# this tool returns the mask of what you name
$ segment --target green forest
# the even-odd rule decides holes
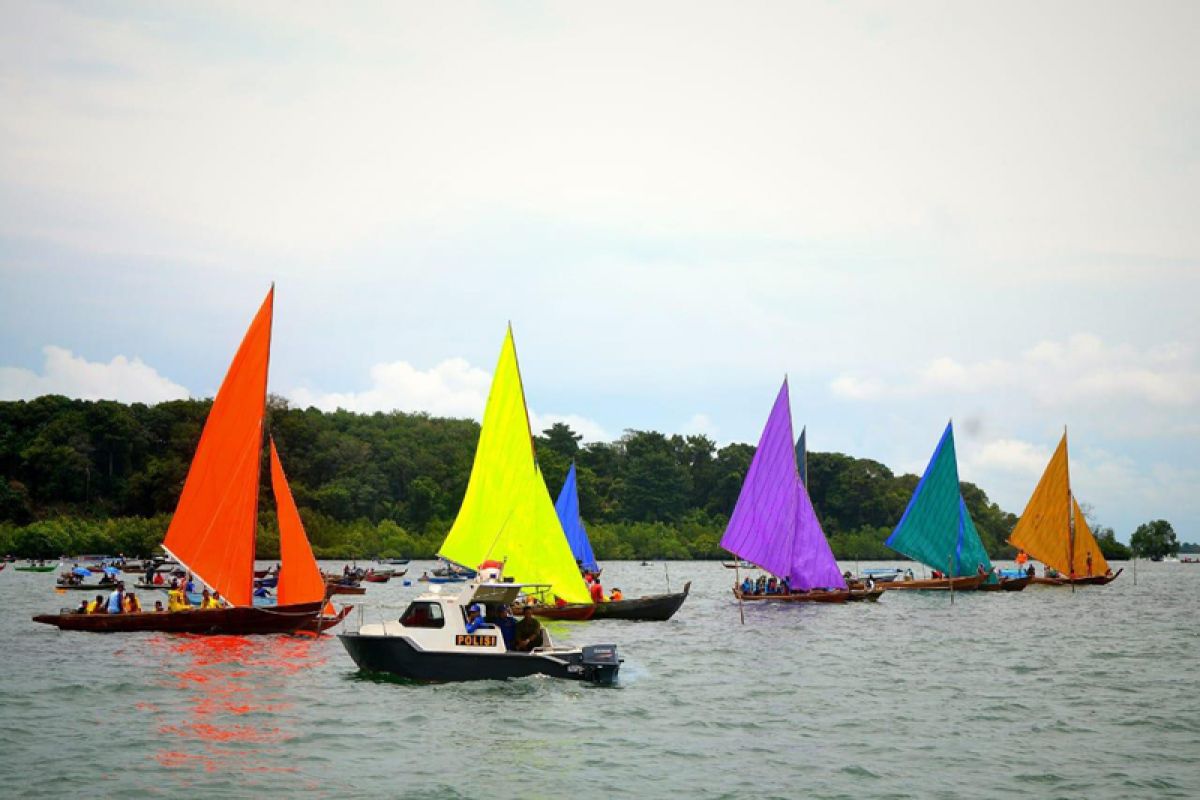
[[[151,554],[163,537],[212,401],[190,400],[147,405],[46,396],[34,400],[0,402],[0,553],[47,558],[80,553]],[[433,557],[455,516],[470,473],[479,426],[475,421],[396,412],[368,414],[291,408],[283,398],[270,397],[267,418],[315,553],[320,558]],[[754,445],[735,443],[720,447],[707,436],[628,430],[618,441],[581,443],[580,436],[559,422],[536,437],[536,453],[552,497],[557,495],[572,460],[577,464],[581,511],[598,559],[708,559],[729,557],[718,545],[754,452]],[[836,453],[808,453],[809,491],[838,559],[897,559],[883,543],[900,517],[919,478],[894,474],[880,462]],[[963,497],[991,556],[1003,558],[1014,554],[1004,540],[1018,519],[989,500],[982,488],[963,482]],[[268,481],[260,486],[258,557],[275,558],[279,539]],[[1108,557],[1128,555],[1109,528],[1092,525]],[[268,476],[265,447],[262,475]]]

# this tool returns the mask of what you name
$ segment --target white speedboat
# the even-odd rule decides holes
[[[516,678],[538,674],[605,685],[615,684],[620,664],[616,645],[606,644],[578,647],[555,646],[544,628],[542,645],[527,653],[508,649],[498,623],[501,606],[510,606],[528,585],[482,580],[443,590],[438,585],[415,598],[398,621],[363,625],[357,632],[339,634],[339,638],[360,670],[386,672],[417,681],[440,682]],[[476,603],[484,608],[483,618],[492,624],[467,632],[467,609]]]

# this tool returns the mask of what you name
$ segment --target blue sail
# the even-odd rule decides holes
[[[806,425],[802,430],[796,445],[796,455],[798,472],[800,479],[806,490],[808,489],[807,460],[806,433]]]
[[[580,515],[575,463],[572,463],[565,482],[555,504],[555,510],[568,540],[573,555],[583,568],[594,571],[599,569]]]

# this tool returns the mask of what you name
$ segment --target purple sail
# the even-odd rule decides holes
[[[723,548],[779,577],[787,576],[792,586],[799,589],[844,587],[845,585],[797,471],[795,444],[792,433],[788,384],[785,378],[770,414],[744,482],[735,508],[721,542]]]

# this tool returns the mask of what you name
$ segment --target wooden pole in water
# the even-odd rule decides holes
[[[744,607],[741,592],[740,569],[740,556],[735,556],[735,592],[738,599],[739,612],[742,626],[745,624]]]
[[[950,604],[954,605],[953,568],[953,556],[951,553],[948,557],[948,568],[947,577],[950,594]]]

